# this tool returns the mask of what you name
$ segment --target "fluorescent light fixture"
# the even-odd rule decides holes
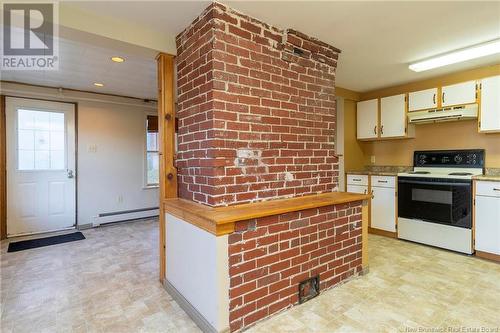
[[[125,61],[125,59],[121,57],[117,56],[113,56],[112,58],[111,56],[111,60],[114,62],[121,63]]]
[[[436,68],[469,60],[500,53],[500,38],[489,42],[473,46],[452,52],[444,55],[438,56],[416,63],[410,64],[409,67],[412,71],[419,72]]]
[[[93,85],[97,87],[102,87],[105,85],[103,83],[95,82]]]

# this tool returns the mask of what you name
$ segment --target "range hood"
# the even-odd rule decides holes
[[[408,114],[408,119],[410,124],[416,124],[427,123],[451,121],[478,119],[478,104],[469,104],[467,105],[436,109],[422,111],[410,112]]]

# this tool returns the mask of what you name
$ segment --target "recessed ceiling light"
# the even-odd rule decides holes
[[[111,60],[114,62],[121,63],[125,61],[125,59],[121,57],[117,56],[113,56],[112,58],[111,56]]]
[[[95,82],[94,85],[94,86],[98,87],[102,87],[105,85],[102,83]]]
[[[490,55],[500,53],[500,39],[466,48],[428,59],[420,62],[414,63],[409,65],[409,69],[418,72],[453,64]]]

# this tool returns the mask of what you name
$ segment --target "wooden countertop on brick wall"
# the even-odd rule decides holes
[[[325,193],[285,199],[280,199],[222,207],[211,207],[183,199],[176,198],[172,199],[165,199],[164,204],[165,212],[201,228],[217,236],[228,234],[234,232],[234,222],[257,218],[313,208],[366,200],[371,196],[367,195],[343,192],[330,192]]]

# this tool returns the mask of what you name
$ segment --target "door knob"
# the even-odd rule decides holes
[[[73,170],[67,169],[67,177],[71,179],[72,178],[74,178]]]

